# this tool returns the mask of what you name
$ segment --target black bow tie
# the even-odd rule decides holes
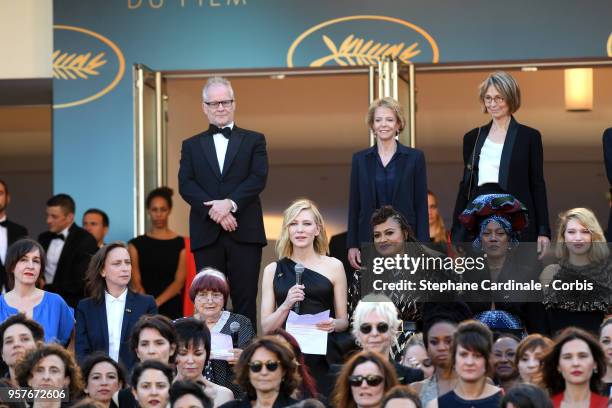
[[[0,226],[5,227],[8,225],[8,220],[4,219],[6,220],[0,221]]]
[[[209,127],[209,132],[213,135],[219,133],[223,134],[223,136],[227,139],[229,139],[231,135],[232,129],[229,127],[220,128],[215,125],[211,124]]]
[[[56,239],[56,238],[61,240],[64,241],[65,239],[64,235],[62,234],[52,234],[51,236],[51,240]]]

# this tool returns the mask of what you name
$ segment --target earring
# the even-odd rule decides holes
[[[594,367],[593,372],[593,373],[597,374],[598,372],[598,371],[597,367]]]

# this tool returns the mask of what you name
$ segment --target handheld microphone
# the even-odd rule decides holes
[[[230,329],[232,340],[233,346],[234,348],[238,348],[239,334],[240,327],[241,327],[239,322],[233,321],[230,325]]]
[[[303,265],[299,263],[296,263],[295,267],[294,267],[296,279],[296,285],[302,285],[302,277],[304,270],[305,269]],[[297,314],[301,313],[300,312],[300,302],[299,301],[294,304],[293,311]]]

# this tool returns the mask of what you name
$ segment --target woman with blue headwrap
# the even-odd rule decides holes
[[[526,259],[533,260],[531,257],[521,256],[518,239],[519,233],[528,226],[527,208],[511,194],[485,194],[475,198],[460,215],[459,219],[468,231],[472,232],[476,237],[472,245],[478,253],[474,256],[483,256],[485,260],[483,269],[476,268],[465,272],[464,280],[479,283],[481,290],[467,299],[476,301],[469,304],[477,319],[481,320],[494,331],[511,333],[520,336],[526,328],[531,329],[535,327],[529,317],[527,301],[535,301],[540,294],[538,290],[526,291],[523,285],[537,279],[540,270],[538,265],[529,265]],[[495,285],[499,285],[500,289],[494,289]]]

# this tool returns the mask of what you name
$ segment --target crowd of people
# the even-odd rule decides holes
[[[211,128],[183,142],[179,175],[179,193],[190,206],[189,239],[174,232],[168,222],[173,205],[172,190],[164,186],[150,192],[145,202],[151,225],[146,233],[127,242],[105,242],[111,221],[105,212],[95,208],[85,211],[81,228],[75,222],[76,202],[67,194],[56,194],[47,201],[47,230],[33,241],[25,228],[6,218],[10,197],[7,183],[0,181],[0,332],[3,377],[0,381],[1,406],[187,407],[334,407],[338,408],[427,407],[527,408],[532,407],[608,407],[612,375],[612,262],[603,229],[593,212],[583,207],[570,209],[561,214],[554,243],[549,223],[541,134],[512,117],[521,105],[518,83],[506,72],[494,72],[480,86],[479,100],[490,122],[465,134],[463,149],[464,167],[450,229],[445,227],[435,194],[427,188],[425,156],[420,150],[401,145],[396,138],[406,124],[400,105],[389,97],[372,103],[365,122],[376,137],[376,145],[353,155],[346,240],[333,258],[323,216],[313,200],[298,198],[286,208],[276,248],[278,260],[264,267],[260,283],[261,247],[266,244],[260,195],[266,183],[268,167],[264,135],[234,125],[235,98],[230,82],[221,77],[211,78],[203,89],[203,109]],[[436,293],[399,285],[375,286],[379,283],[424,282],[460,287],[490,282],[503,289],[488,291],[441,290]],[[392,266],[376,271],[381,261],[406,258],[428,260],[413,270]],[[447,267],[443,265],[461,258],[481,259],[482,268]],[[35,394],[14,394],[27,388]]]

